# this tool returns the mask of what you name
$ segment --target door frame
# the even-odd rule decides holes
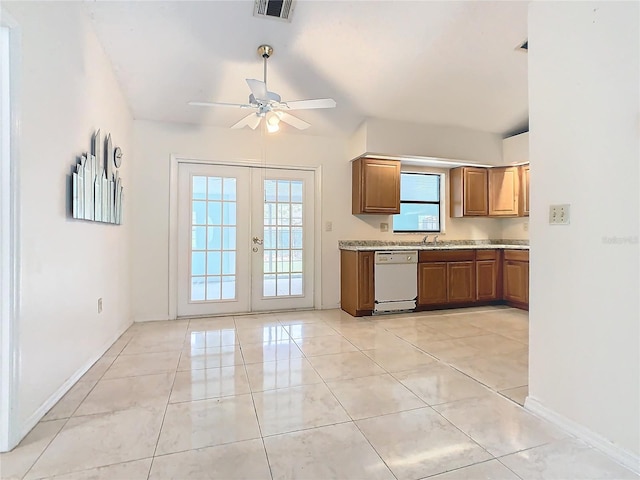
[[[22,427],[19,422],[18,402],[19,380],[19,310],[21,265],[20,260],[20,205],[18,192],[19,180],[19,140],[18,80],[21,32],[18,25],[8,13],[0,7],[0,23],[3,49],[0,86],[3,90],[0,94],[6,103],[0,100],[0,114],[3,119],[0,142],[0,293],[0,452],[9,451],[17,445],[26,432],[22,432]]]
[[[178,209],[178,168],[180,163],[215,165],[277,169],[313,171],[315,187],[314,202],[314,275],[313,309],[318,309],[321,305],[322,294],[321,281],[322,276],[321,257],[322,248],[321,213],[321,186],[322,166],[287,165],[267,163],[257,160],[241,160],[231,161],[206,159],[188,155],[170,154],[170,169],[169,218],[169,225],[168,279],[168,320],[177,320],[178,302]]]

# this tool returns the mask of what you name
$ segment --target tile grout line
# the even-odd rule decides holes
[[[499,461],[498,457],[497,457],[490,452],[476,440],[468,434],[462,430],[456,425],[443,415],[431,405],[427,404],[430,409],[432,410],[444,420],[465,436],[470,439],[470,441],[476,445],[493,458],[482,462],[476,462],[472,464],[465,466],[459,468],[465,468],[479,463],[483,463],[494,459]],[[450,367],[486,388],[491,392],[499,395],[498,391],[495,391],[489,387],[478,380],[459,370],[452,365],[447,363],[442,359],[435,356],[437,362]],[[430,356],[434,356],[432,354],[414,345],[414,346]],[[442,405],[448,403],[454,403],[458,401],[463,401],[469,399],[462,399],[452,402],[446,402],[438,405]],[[401,383],[392,373],[390,373],[393,377],[395,379]],[[437,474],[445,473],[446,472],[441,472]],[[451,471],[459,470],[455,469]],[[516,473],[516,476],[520,477]]]
[[[471,464],[469,465],[457,467],[449,470],[424,477],[419,480],[423,480],[428,479],[442,474],[455,472],[466,468],[473,467],[471,466],[479,465],[497,460],[499,459],[495,458],[496,457],[489,459]],[[518,479],[522,480],[520,476],[516,475]]]
[[[147,476],[147,480],[149,480],[155,459],[159,443],[162,433],[171,396],[174,388],[178,370],[183,351],[181,350],[177,360],[175,368],[173,372],[173,379],[163,414],[162,419],[160,426],[152,455],[152,460],[150,464],[149,469]],[[186,325],[185,333],[183,339],[183,348],[186,341],[187,335],[189,335],[189,326],[191,322],[190,319]]]
[[[326,380],[324,379],[313,365],[310,360],[308,360],[312,367],[316,373],[321,379],[323,383],[350,419],[350,422],[342,422],[345,423],[350,423],[354,425],[360,433],[361,435],[370,446],[394,478],[398,480],[398,478],[388,465],[384,459],[371,443],[361,430],[352,416],[344,406],[340,400],[329,386]],[[337,333],[350,343],[340,332]],[[358,377],[361,378],[367,378],[366,377]],[[358,349],[361,353],[363,352]],[[356,346],[352,344],[355,348]]]
[[[438,357],[424,349],[406,340],[405,341],[415,348],[432,357],[438,362],[455,370],[490,390],[490,391],[498,394],[517,405],[523,407],[518,402],[501,394],[499,390],[493,388],[467,373],[461,370],[453,364],[440,357]],[[484,335],[475,335],[468,337],[451,337],[452,340],[482,336],[486,336]],[[528,386],[528,382],[527,385],[524,385],[516,387],[510,387],[502,390],[507,390],[513,388],[518,388]],[[487,335],[498,335],[498,334],[484,330],[489,333]],[[515,340],[504,337],[506,339],[516,341]],[[387,329],[384,330],[394,334]],[[405,340],[400,337],[396,335],[400,339]],[[526,345],[528,349],[528,344]]]
[[[298,339],[291,338],[290,329],[293,323],[283,324],[279,317],[275,316],[277,322],[286,332],[288,336],[288,340],[292,342],[301,353],[302,357],[306,360],[321,381],[345,411],[351,420],[343,422],[339,422],[328,425],[321,426],[327,426],[351,423],[355,424],[362,435],[364,435],[353,418],[346,409],[329,386],[327,382],[333,382],[354,380],[360,378],[364,378],[386,374],[402,385],[409,392],[415,396],[429,408],[435,411],[446,421],[452,425],[470,439],[474,443],[478,443],[473,438],[465,433],[457,427],[445,417],[418,396],[411,389],[405,385],[390,371],[365,353],[367,351],[375,350],[378,348],[368,349],[361,349],[344,336],[344,334],[335,328],[334,325],[340,326],[340,323],[328,323],[318,316],[318,321],[305,322],[301,325],[325,325],[337,334],[341,340],[345,341],[356,349],[353,353],[356,351],[362,353],[377,366],[379,366],[384,373],[379,373],[342,379],[326,380],[320,375],[312,363],[310,359],[316,356],[309,357],[305,354],[300,347],[297,340],[304,340],[305,337]],[[83,397],[79,404],[75,408],[68,418],[60,420],[65,420],[59,431],[50,440],[37,458],[33,462],[25,474],[25,476],[31,471],[40,458],[47,450],[55,439],[64,429],[68,423],[74,416],[77,411],[86,399],[94,390],[99,382],[103,380],[115,380],[142,376],[159,375],[166,372],[146,373],[139,375],[130,375],[122,377],[115,377],[107,379],[103,378],[106,373],[113,365],[118,358],[137,354],[127,354],[123,353],[127,345],[135,338],[135,334],[128,339],[126,344],[114,358],[107,368]],[[164,455],[157,455],[157,451],[168,408],[171,403],[170,399],[174,389],[179,366],[180,362],[183,357],[186,338],[190,333],[191,319],[187,324],[187,329],[183,338],[183,348],[178,356],[178,363],[172,372],[167,372],[173,374],[173,380],[165,408],[154,451],[152,455],[147,478],[149,478],[155,458]],[[394,333],[387,327],[380,325],[375,325],[375,327],[386,333],[390,333],[403,342],[434,359],[438,363],[447,366],[469,378],[488,389],[490,392],[495,393],[517,404],[518,403],[501,394],[497,389],[495,390],[489,387],[470,375],[460,370],[453,365],[444,361],[442,358],[435,357],[427,351],[420,348]],[[257,413],[257,409],[254,396],[254,390],[248,382],[249,392],[252,396],[252,402],[260,435],[272,478],[273,474],[266,449],[265,439],[277,435],[285,435],[291,433],[319,428],[321,427],[312,427],[277,434],[264,436],[262,432],[262,428],[259,421]],[[240,351],[244,371],[248,381],[248,375],[247,364],[244,358],[243,345],[240,341],[238,344],[234,344]],[[398,412],[391,412],[387,414],[375,415],[358,420],[365,420],[369,418],[374,418],[397,413],[425,408],[424,405],[406,410],[402,410]],[[520,343],[518,340],[510,338],[495,332],[487,331],[487,335],[492,334],[502,336],[506,339]],[[365,438],[369,444],[378,455],[385,465],[391,470],[386,463],[365,436]],[[524,449],[522,451],[540,447],[552,442],[547,442],[542,444]],[[399,373],[405,371],[418,370],[422,367],[417,367],[399,371],[394,373]],[[157,352],[148,352],[136,353],[142,355],[149,353],[163,353],[167,350],[162,350]],[[478,444],[478,446],[484,450],[494,459],[499,459]],[[108,465],[115,465],[143,459],[137,459],[123,462],[118,462]],[[234,317],[232,317],[234,322],[234,328],[237,336],[238,327]],[[475,337],[479,335],[472,335],[467,337],[450,337],[453,339]],[[328,334],[307,338],[320,338],[334,334]],[[236,394],[232,395],[225,395],[217,398],[225,398],[231,396],[238,396]],[[500,458],[517,453],[519,452],[514,452],[500,456]],[[221,365],[217,367],[210,367],[217,369],[225,368]],[[491,460],[486,460],[481,462],[476,462],[477,465]],[[280,360],[276,357],[273,361],[277,362]],[[505,390],[513,388],[520,388],[518,387],[510,387]],[[205,368],[197,370],[207,370],[206,365]],[[105,466],[93,467],[94,468],[100,468]],[[284,388],[292,388],[290,385]],[[462,312],[457,314],[462,316]],[[305,386],[305,384],[295,386]],[[226,443],[236,443],[238,441]],[[290,322],[291,318],[286,320]],[[341,354],[346,352],[337,352]],[[175,402],[178,403],[183,403],[187,402]],[[263,360],[262,364],[266,363]],[[443,402],[446,403],[453,403],[451,402]],[[358,325],[354,325],[356,328]],[[260,362],[256,362],[258,365]],[[277,388],[272,390],[278,390]],[[461,399],[461,401],[466,399]]]
[[[239,344],[240,352],[242,357],[243,363],[243,368],[246,376],[252,403],[257,426],[258,426],[258,430],[268,468],[269,468],[269,474],[272,480],[273,480],[273,472],[272,467],[267,450],[258,415],[254,395],[253,389],[252,389],[245,360],[244,358],[244,354],[241,343]],[[237,325],[235,321],[235,317],[233,317],[236,333],[237,335]]]
[[[117,354],[107,368],[98,379],[96,382],[78,404],[71,414],[65,418],[46,420],[49,421],[64,420],[64,422],[60,429],[57,432],[51,439],[40,453],[31,464],[29,468],[25,472],[21,478],[25,478],[44,454],[54,441],[60,434],[72,418],[74,414],[86,399],[90,393],[91,393],[98,383],[104,376],[108,370],[112,366],[116,358],[121,354]],[[81,377],[68,391],[65,395],[70,392],[73,387],[83,378]],[[62,399],[62,397],[55,405],[51,407],[50,411],[57,406]],[[89,368],[92,368],[102,357],[101,357]],[[117,342],[126,332],[126,331],[115,341]],[[45,422],[41,419],[37,424]],[[131,339],[124,345],[127,345]],[[39,478],[44,478],[43,476]]]

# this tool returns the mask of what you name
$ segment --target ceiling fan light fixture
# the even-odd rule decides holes
[[[267,130],[270,134],[279,131],[279,127],[280,119],[276,112],[271,111],[267,113],[265,119]]]
[[[250,90],[249,103],[245,104],[216,102],[189,102],[189,105],[199,106],[230,107],[255,110],[255,112],[236,122],[231,128],[243,128],[247,126],[255,130],[265,117],[265,127],[270,134],[279,131],[280,120],[296,129],[303,130],[312,126],[305,121],[289,113],[290,110],[319,109],[336,108],[336,101],[331,98],[309,99],[286,102],[282,101],[280,95],[267,89],[267,60],[273,53],[273,47],[263,44],[258,47],[258,53],[263,59],[263,80],[251,79],[245,79]],[[255,0],[259,2],[268,0]]]

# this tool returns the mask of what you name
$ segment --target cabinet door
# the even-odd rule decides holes
[[[525,285],[524,283],[525,293],[525,302],[528,309],[529,299],[529,263],[525,261],[524,267]]]
[[[400,214],[400,161],[370,159],[362,158],[354,161],[352,171],[353,204],[352,209],[353,214],[373,213],[382,214]]]
[[[447,263],[448,299],[448,303],[462,303],[473,302],[475,299],[475,286],[474,261],[468,261],[466,262],[451,262]]]
[[[354,316],[368,314],[373,310],[374,304],[374,252],[362,252],[345,250],[341,250],[340,272],[341,308],[345,311]]]
[[[524,304],[528,302],[528,264],[525,262],[510,260],[505,260],[503,272],[504,280],[504,299],[508,301],[521,303]]]
[[[487,215],[488,211],[487,202],[487,170],[482,168],[464,168],[464,215]]]
[[[498,275],[497,260],[478,260],[476,263],[476,299],[479,301],[485,301],[496,300],[498,297],[498,290],[497,277]]]
[[[530,169],[529,165],[525,165],[520,168],[520,184],[519,205],[520,203],[519,214],[521,216],[529,216],[529,185]]]
[[[422,263],[418,264],[418,305],[428,305],[443,304],[447,303],[447,262],[430,262],[428,263]]]
[[[373,310],[374,306],[374,252],[358,252],[358,278],[357,282],[358,298],[357,306],[358,310]]]
[[[476,216],[488,216],[488,188],[487,169],[474,167],[459,167],[449,170],[450,202],[450,215],[453,217]]]
[[[488,176],[489,198],[489,216],[518,216],[518,202],[519,182],[518,167],[495,167],[488,170]]]

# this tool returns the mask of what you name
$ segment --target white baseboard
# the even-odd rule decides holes
[[[127,325],[99,349],[99,354],[93,356],[86,362],[39,407],[19,428],[20,442],[37,424],[46,414],[75,384],[104,354],[114,343],[131,325]]]
[[[172,318],[168,316],[164,316],[142,317],[135,317],[134,319],[134,323],[142,323],[146,322],[163,321],[176,320],[176,318]]]
[[[615,461],[636,473],[640,473],[640,456],[632,453],[614,444],[602,436],[594,432],[582,425],[552,410],[545,406],[536,398],[528,396],[525,401],[525,409],[550,422],[566,432],[574,436],[607,455]]]

